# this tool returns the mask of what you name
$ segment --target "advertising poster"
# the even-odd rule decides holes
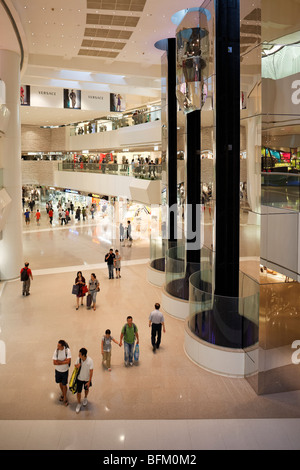
[[[90,91],[82,90],[81,95],[81,109],[84,110],[93,110],[98,111],[109,112],[110,110],[110,95],[108,92],[104,92]]]
[[[122,112],[126,111],[126,107],[125,98],[123,97],[119,94],[110,93],[110,111],[113,112]]]
[[[62,108],[62,90],[58,88],[52,87],[48,87],[30,86],[30,105],[33,107],[57,108]]]
[[[63,92],[64,98],[64,108],[68,109],[81,109],[81,90],[69,89],[64,89],[64,94]]]
[[[23,106],[30,106],[30,86],[26,85],[21,85],[20,88],[20,104]]]

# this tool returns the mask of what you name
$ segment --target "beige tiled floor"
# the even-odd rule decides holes
[[[149,284],[146,279],[148,248],[147,241],[138,241],[130,248],[123,248],[122,279],[109,280],[103,257],[111,243],[94,243],[93,228],[81,226],[74,238],[74,227],[24,227],[24,252],[33,270],[34,279],[29,297],[21,297],[21,286],[18,280],[7,282],[1,286],[0,338],[6,349],[6,362],[0,365],[0,382],[3,388],[0,404],[0,434],[3,448],[34,448],[44,444],[50,448],[72,448],[77,438],[64,437],[63,430],[71,422],[80,422],[88,427],[88,448],[102,447],[93,440],[94,432],[104,422],[114,438],[111,445],[122,448],[178,448],[200,448],[206,442],[206,448],[233,448],[236,435],[235,446],[260,447],[254,425],[269,427],[274,419],[283,419],[281,429],[284,434],[284,421],[291,419],[298,430],[300,414],[300,391],[274,395],[257,396],[246,380],[221,377],[202,370],[187,358],[183,350],[184,326],[182,321],[166,316],[166,333],[163,337],[161,349],[153,354],[150,342],[150,330],[148,326],[148,316],[155,302],[161,299],[161,289]],[[66,408],[59,401],[59,390],[54,381],[53,353],[59,339],[65,339],[70,345],[74,364],[79,349],[84,346],[94,361],[94,376],[88,404],[79,414],[75,413],[76,399],[69,394],[70,406]],[[128,313],[132,315],[139,329],[141,354],[139,364],[129,368],[123,366],[123,348],[113,345],[112,372],[104,371],[101,365],[100,341],[105,329],[109,327],[117,340]],[[101,284],[96,313],[81,306],[80,311],[75,311],[75,300],[71,291],[77,268],[81,268],[86,278],[95,270]],[[138,438],[126,433],[126,445],[119,437],[128,422],[135,423],[141,431]],[[47,423],[48,442],[40,444],[43,423]],[[287,447],[299,447],[300,439],[281,441]],[[201,431],[203,439],[201,443],[195,433]],[[230,425],[232,433],[230,440],[227,433]],[[278,426],[276,436],[280,440],[280,432]],[[275,441],[270,442],[265,447],[274,446]],[[219,428],[219,435],[212,431]],[[95,226],[99,232],[102,227]]]

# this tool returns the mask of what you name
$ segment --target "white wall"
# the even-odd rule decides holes
[[[266,264],[269,267],[300,282],[300,213],[266,206],[262,206],[261,227],[261,256],[262,264]]]

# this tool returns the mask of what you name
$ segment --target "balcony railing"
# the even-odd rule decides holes
[[[58,163],[58,170],[61,171],[86,172],[115,175],[136,177],[135,178],[150,180],[161,179],[161,174],[162,170],[161,165],[155,164],[139,164],[141,165],[133,164],[101,163],[68,162],[64,161]]]
[[[127,114],[123,114],[122,116],[113,118],[100,118],[90,122],[83,123],[79,123],[75,126],[72,126],[70,130],[70,136],[92,134],[109,131],[115,130],[126,127],[142,124],[159,120],[161,120],[161,109],[156,109],[151,111],[138,111],[133,113]]]
[[[293,211],[300,212],[300,174],[284,173],[274,173],[262,173],[261,202],[264,205],[280,209],[287,209]]]

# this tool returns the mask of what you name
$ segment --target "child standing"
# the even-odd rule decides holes
[[[112,341],[120,346],[120,344],[111,336],[111,332],[108,328],[105,332],[105,334],[102,338],[101,345],[101,352],[103,357],[102,362],[103,366],[107,367],[108,371],[111,371],[111,343]]]

